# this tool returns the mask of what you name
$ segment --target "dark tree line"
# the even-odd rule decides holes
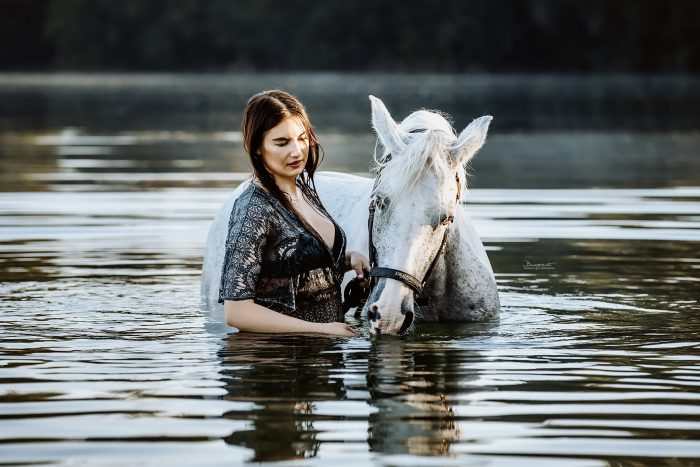
[[[365,71],[465,71],[488,72],[522,71],[565,72],[700,72],[700,1],[691,0],[322,0],[0,0],[0,70],[17,70],[154,71],[165,70],[202,71],[236,70],[257,71],[314,70]]]

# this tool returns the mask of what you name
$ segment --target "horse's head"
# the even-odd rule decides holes
[[[445,117],[437,113],[424,110],[414,112],[397,125],[380,99],[371,96],[373,126],[383,147],[383,153],[374,155],[378,173],[372,200],[374,210],[371,232],[372,243],[375,249],[375,266],[403,272],[410,276],[407,281],[384,277],[378,279],[365,305],[373,331],[396,335],[416,313],[414,300],[420,287],[411,287],[411,282],[424,283],[433,263],[439,255],[447,235],[447,230],[458,211],[460,194],[466,181],[465,165],[484,143],[491,116],[484,116],[474,120],[458,137]]]

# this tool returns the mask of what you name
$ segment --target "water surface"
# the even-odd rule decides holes
[[[362,335],[353,339],[236,334],[224,325],[221,314],[199,303],[199,275],[205,238],[211,218],[247,173],[236,128],[177,129],[151,120],[150,128],[120,128],[110,132],[84,119],[74,123],[54,111],[51,129],[24,122],[0,133],[0,308],[0,360],[0,462],[5,464],[98,465],[230,465],[276,461],[275,465],[490,466],[695,466],[700,455],[700,328],[698,319],[700,197],[695,132],[638,133],[631,131],[495,132],[475,162],[466,208],[483,240],[498,279],[503,312],[496,322],[418,326],[414,335],[372,338],[361,321]],[[329,126],[319,134],[326,149],[324,168],[366,175],[374,140],[368,132],[339,132]],[[525,161],[514,156],[514,149],[530,155]]]

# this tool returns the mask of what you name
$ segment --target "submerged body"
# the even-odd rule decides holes
[[[412,113],[400,123],[395,122],[380,99],[370,96],[372,107],[372,122],[383,150],[379,156],[375,153],[377,176],[374,180],[336,173],[318,174],[314,185],[320,201],[347,235],[347,248],[372,259],[372,287],[362,312],[368,316],[372,331],[391,334],[403,332],[411,321],[483,321],[498,317],[500,305],[495,278],[483,245],[461,205],[466,188],[465,166],[484,144],[491,117],[485,116],[475,119],[458,136],[440,113],[421,110]],[[220,275],[221,240],[224,236],[225,223],[232,200],[216,218],[209,235],[203,273],[202,294],[210,299],[214,296]],[[416,305],[417,294],[429,304],[420,308]],[[359,278],[366,264],[355,270]],[[343,286],[353,277],[346,277]]]

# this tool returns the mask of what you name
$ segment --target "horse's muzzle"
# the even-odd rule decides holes
[[[411,300],[405,298],[401,305],[400,310],[403,320],[401,326],[395,334],[400,335],[405,333],[411,326],[414,320],[414,313]],[[379,326],[379,322],[382,318],[382,312],[376,303],[374,303],[367,308],[367,316],[373,330],[378,334],[384,332],[388,333],[387,331],[383,331]],[[385,309],[385,316],[387,312]]]

